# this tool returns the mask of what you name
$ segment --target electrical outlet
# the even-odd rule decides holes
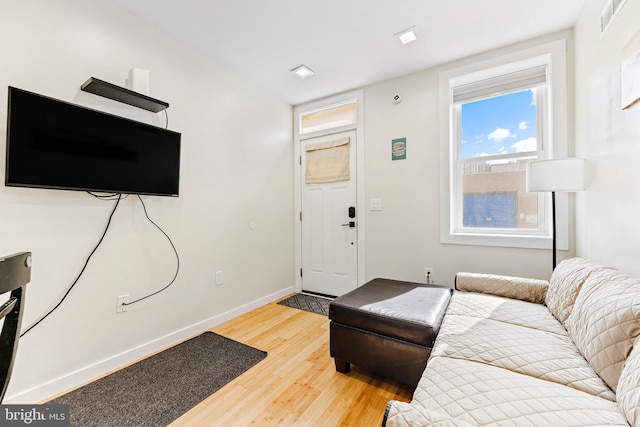
[[[117,303],[116,312],[119,313],[128,311],[128,306],[124,304],[129,304],[130,298],[128,294],[126,295],[122,295],[117,297]]]
[[[218,271],[216,271],[215,276],[215,283],[216,285],[220,285],[224,283],[224,274],[222,270]]]
[[[433,268],[427,267],[428,268],[424,268],[424,275],[427,283],[432,283],[433,281]]]

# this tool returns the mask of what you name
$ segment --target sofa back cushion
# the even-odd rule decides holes
[[[566,323],[567,329],[577,347],[596,372],[613,390],[617,391],[618,382],[626,361],[632,351],[634,342],[640,334],[640,280],[612,269],[599,269],[591,273],[583,285],[571,313]]]
[[[618,388],[617,401],[622,411],[625,415],[629,424],[635,426],[640,425],[640,338],[636,338],[634,348],[626,362],[625,366],[621,374]]]
[[[545,303],[553,315],[564,325],[572,310],[579,293],[585,281],[593,271],[604,268],[590,261],[580,258],[572,258],[563,261],[556,267],[550,279],[549,285],[545,299]]]

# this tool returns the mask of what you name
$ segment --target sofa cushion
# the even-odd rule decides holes
[[[629,357],[621,374],[617,392],[618,403],[621,409],[625,414],[630,424],[636,426],[640,425],[640,338],[636,338],[634,349]]]
[[[563,261],[555,268],[550,280],[549,287],[547,291],[545,302],[551,312],[564,325],[571,312],[576,300],[585,281],[593,271],[604,268],[590,261],[580,258],[572,258]]]
[[[431,358],[444,357],[464,359],[498,367],[564,385],[600,397],[615,401],[615,395],[582,357],[566,332],[564,335],[493,320],[461,315],[455,315],[447,313],[442,323],[439,334],[431,354]]]
[[[415,427],[419,426],[432,427],[475,427],[475,425],[461,420],[456,419],[440,411],[433,411],[427,410],[419,406],[404,402],[400,402],[396,400],[392,400],[387,403],[387,408],[384,414],[383,426],[406,427]]]
[[[404,427],[414,427],[418,426],[439,427],[473,427],[475,425],[452,417],[445,413],[438,411],[427,410],[419,406],[408,403],[396,401],[388,401],[383,422],[383,426]]]
[[[411,406],[427,411],[443,412],[457,420],[476,425],[511,426],[517,425],[540,426],[558,426],[563,425],[586,426],[628,426],[627,422],[615,403],[569,387],[531,377],[493,366],[466,360],[436,357],[430,360],[414,394]],[[387,426],[401,426],[408,425],[396,417],[388,420]]]
[[[585,282],[566,323],[567,328],[577,347],[601,378],[615,391],[626,360],[630,354],[635,340],[640,333],[640,279],[609,269],[602,269],[591,273]]]
[[[540,304],[526,302],[519,300],[469,292],[456,292],[452,297],[446,313],[453,315],[465,315],[473,317],[484,318],[512,324],[541,330],[566,336],[568,332],[549,311],[547,307]]]

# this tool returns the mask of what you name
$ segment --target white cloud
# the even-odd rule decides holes
[[[488,139],[489,139],[495,142],[501,142],[505,139],[509,138],[513,138],[516,136],[512,134],[511,134],[509,130],[504,128],[496,128],[492,133],[488,135]]]
[[[537,140],[534,136],[526,139],[517,142],[510,147],[511,148],[515,149],[515,152],[524,152],[535,151],[537,148]]]
[[[520,130],[524,130],[528,128],[528,123],[525,121],[521,121],[523,122],[520,122],[518,127],[519,127]]]

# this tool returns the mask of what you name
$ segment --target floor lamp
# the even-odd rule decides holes
[[[555,192],[572,192],[583,190],[585,186],[585,159],[571,158],[569,159],[560,159],[533,161],[527,164],[527,192],[551,192],[552,208],[552,247],[553,269],[556,267],[556,217]]]

